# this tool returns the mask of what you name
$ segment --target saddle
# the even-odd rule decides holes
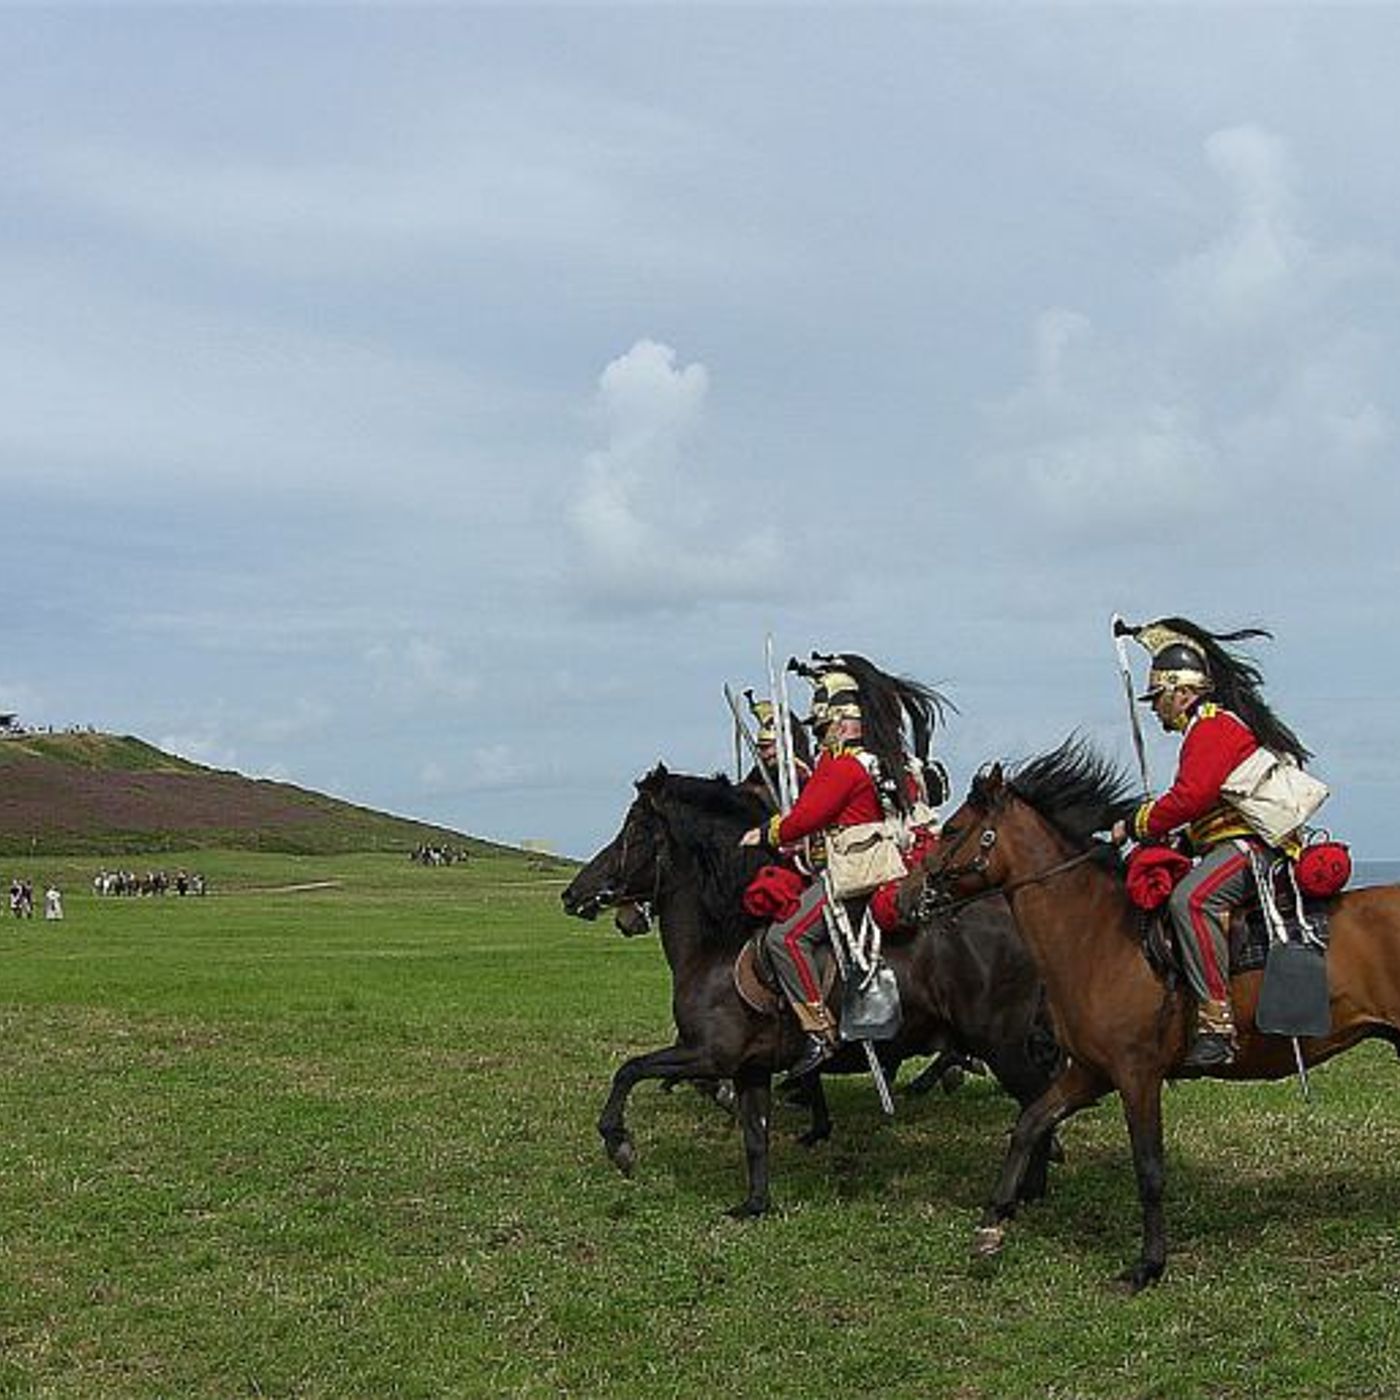
[[[1294,944],[1308,944],[1325,951],[1330,935],[1328,912],[1332,900],[1313,900],[1301,895],[1283,862],[1275,863],[1262,873],[1256,866],[1256,885],[1261,878],[1270,881],[1267,899],[1258,889],[1232,911],[1228,928],[1231,976],[1262,969],[1267,963],[1270,945],[1279,940]],[[1141,932],[1145,956],[1158,975],[1184,977],[1173,924],[1164,905],[1155,910],[1141,913]],[[1277,927],[1271,931],[1270,918],[1278,919]]]
[[[783,1009],[785,1001],[764,952],[761,932],[745,943],[736,958],[733,967],[733,982],[740,997],[752,1010],[765,1015],[776,1015]],[[820,960],[821,989],[825,1001],[835,984],[837,974],[834,959],[824,955]]]

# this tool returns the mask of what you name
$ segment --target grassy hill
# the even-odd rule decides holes
[[[422,844],[445,845],[478,853],[505,848],[435,826],[389,815],[281,782],[250,779],[233,772],[212,769],[164,752],[136,738],[91,732],[19,735],[0,739],[0,853],[28,854],[149,852],[206,848],[247,849],[306,854],[354,851],[409,851]]]

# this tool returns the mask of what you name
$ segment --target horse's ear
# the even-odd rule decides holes
[[[659,790],[665,782],[669,775],[664,763],[659,761],[655,767],[646,775],[634,784],[637,791],[642,794],[652,794]]]
[[[977,772],[972,781],[968,801],[978,808],[984,809],[992,804],[1004,784],[1004,775],[1002,764],[998,761],[986,765]]]

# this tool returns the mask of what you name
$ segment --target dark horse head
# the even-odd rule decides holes
[[[620,829],[560,895],[566,914],[592,920],[605,908],[615,909],[615,926],[627,936],[648,932],[655,907],[675,879],[684,879],[693,884],[710,927],[716,931],[733,927],[743,889],[764,859],[758,852],[737,847],[740,834],[765,819],[771,809],[763,794],[745,784],[735,784],[723,776],[705,778],[671,773],[662,763],[634,784],[637,792]]]

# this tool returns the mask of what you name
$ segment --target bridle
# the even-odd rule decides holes
[[[999,835],[994,824],[983,825],[977,838],[977,849],[972,858],[962,865],[953,865],[953,859],[978,829],[978,823],[970,823],[956,837],[947,851],[942,853],[936,867],[926,868],[923,887],[916,905],[916,917],[921,923],[937,915],[949,915],[978,902],[1000,895],[1007,897],[1025,887],[1040,884],[1093,858],[1097,853],[1097,843],[1078,853],[1043,870],[1010,882],[987,886],[960,897],[954,897],[951,892],[953,885],[969,875],[985,876]],[[982,815],[989,824],[1002,802],[996,799]]]
[[[622,905],[631,905],[639,912],[642,926],[635,931],[639,935],[650,932],[654,921],[654,907],[659,898],[663,874],[664,857],[658,852],[655,861],[655,876],[651,893],[647,896],[633,895],[611,883],[606,884],[589,897],[580,908],[580,916],[590,918],[605,908],[616,908]],[[619,856],[616,866],[619,881],[625,883],[628,867],[629,844],[632,838],[632,823],[629,819],[623,826]]]
[[[946,849],[940,851],[936,868],[925,867],[924,881],[916,906],[916,919],[922,923],[936,914],[950,914],[997,893],[997,888],[990,885],[981,890],[955,899],[950,890],[954,883],[969,875],[984,876],[989,865],[991,854],[998,840],[995,826],[984,826],[978,836],[976,853],[963,865],[952,863],[977,829],[976,823],[969,823]]]

